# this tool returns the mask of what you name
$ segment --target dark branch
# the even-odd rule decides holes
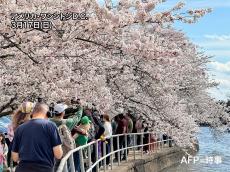
[[[14,57],[16,55],[10,54],[4,54],[6,55],[1,55],[0,57],[1,59],[9,57]]]
[[[14,47],[15,47],[19,50],[24,54],[29,57],[29,59],[33,61],[34,63],[38,64],[40,63],[36,60],[29,54],[23,50],[22,50],[20,46],[14,42],[12,40],[2,33],[0,33],[3,37],[3,38],[9,42],[9,43],[14,45]]]
[[[5,49],[9,48],[14,47],[14,44],[10,43],[10,44],[0,47],[0,48]]]
[[[4,105],[0,107],[0,113],[1,113],[11,105],[14,101],[15,100],[17,99],[17,94],[15,94],[14,97],[13,97]]]

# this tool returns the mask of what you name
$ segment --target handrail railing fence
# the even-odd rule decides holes
[[[164,140],[162,139],[151,142],[151,135],[157,135],[151,132],[147,132],[143,133],[136,133],[122,134],[114,135],[104,141],[98,140],[93,141],[87,144],[76,148],[68,152],[62,160],[58,168],[57,172],[76,172],[76,168],[74,164],[74,154],[78,154],[80,161],[80,172],[98,172],[102,169],[99,167],[103,167],[103,172],[110,168],[112,170],[115,163],[113,159],[115,154],[118,167],[121,163],[121,153],[124,152],[125,161],[128,162],[128,151],[132,149],[133,151],[133,157],[135,161],[137,154],[137,150],[141,150],[141,157],[143,157],[144,147],[147,146],[149,151],[150,155],[157,150],[162,150],[165,146],[169,147],[173,147],[173,139],[168,139]],[[144,138],[147,137],[147,143],[144,144]],[[154,148],[151,152],[151,145]],[[87,157],[84,155],[87,150]],[[132,144],[129,143],[132,142]]]

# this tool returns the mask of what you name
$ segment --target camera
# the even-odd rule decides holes
[[[48,118],[52,118],[53,116],[52,112],[48,111],[46,115],[47,115]]]

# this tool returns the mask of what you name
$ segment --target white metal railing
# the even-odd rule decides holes
[[[80,172],[99,172],[100,166],[102,166],[104,171],[108,168],[110,163],[110,168],[113,169],[114,163],[114,153],[117,160],[118,167],[121,162],[121,154],[123,150],[126,162],[128,161],[128,150],[131,149],[133,150],[133,155],[134,161],[136,158],[137,148],[141,150],[141,156],[143,156],[143,148],[147,146],[150,155],[157,150],[162,149],[166,146],[171,148],[174,144],[173,139],[168,139],[164,140],[162,139],[157,141],[151,142],[151,135],[155,133],[147,132],[144,133],[136,133],[122,134],[114,135],[106,139],[110,143],[105,143],[105,141],[97,140],[91,142],[85,145],[76,148],[70,151],[63,157],[57,170],[57,172],[76,172],[76,168],[74,164],[74,159],[73,154],[77,152],[79,157],[80,163]],[[148,137],[147,143],[144,144],[143,141],[144,137]],[[83,151],[87,151],[87,157],[84,158]],[[150,151],[152,148],[153,147],[153,151]],[[102,155],[99,157],[99,153]],[[93,160],[91,155],[93,154]],[[110,146],[110,150],[108,150],[109,148]],[[139,143],[136,142],[139,141]],[[98,150],[101,149],[101,151]]]

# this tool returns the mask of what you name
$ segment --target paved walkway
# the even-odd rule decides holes
[[[128,162],[124,161],[125,160],[121,161],[120,165],[118,167],[118,162],[114,162],[112,168],[111,170],[111,164],[108,166],[107,167],[105,171],[102,166],[100,169],[100,171],[116,172],[125,172],[129,171],[129,169],[133,167],[136,162],[140,162],[142,160],[147,159],[151,157],[158,155],[156,154],[167,152],[173,148],[163,147],[165,148],[159,149],[149,154],[143,153],[143,155],[141,155],[141,151],[135,151],[135,161],[134,158],[134,151],[132,150],[130,150],[128,158]]]

